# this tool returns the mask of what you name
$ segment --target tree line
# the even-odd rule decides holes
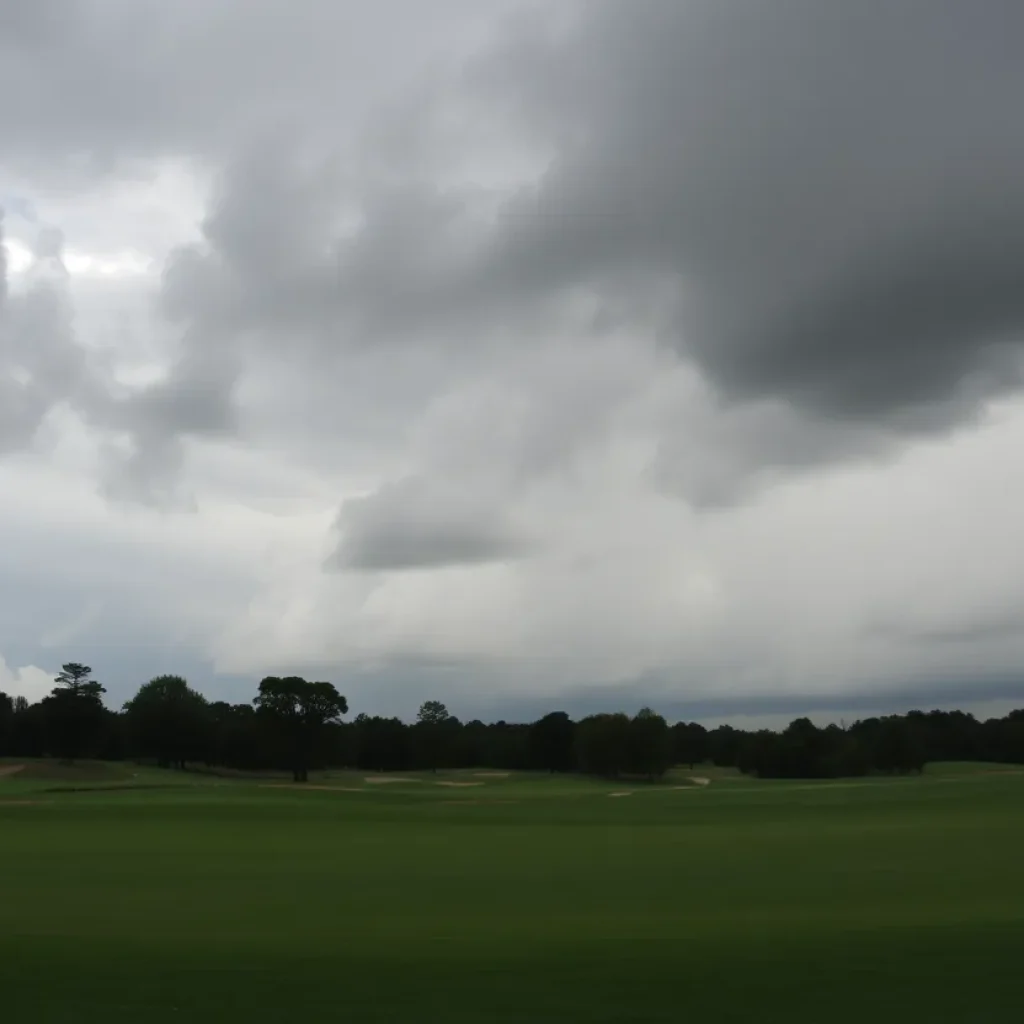
[[[425,701],[414,722],[362,713],[346,723],[347,701],[330,682],[312,682],[296,676],[264,678],[250,703],[210,701],[180,676],[162,675],[144,684],[118,712],[105,707],[102,696],[106,691],[87,665],[64,664],[51,693],[37,703],[0,693],[0,756],[149,761],[164,767],[253,771],[288,770],[297,782],[307,781],[310,771],[341,767],[378,772],[475,768],[583,773],[604,777],[660,778],[671,766],[710,763],[765,778],[823,778],[920,771],[928,761],[961,760],[1024,764],[1024,709],[983,721],[961,711],[914,711],[820,728],[804,717],[781,730],[742,731],[723,724],[711,730],[696,722],[670,723],[648,707],[631,716],[623,713],[592,714],[575,721],[565,711],[554,711],[531,723],[460,721],[439,701]]]

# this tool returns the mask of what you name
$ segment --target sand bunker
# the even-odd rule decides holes
[[[16,765],[10,765],[0,766],[0,777],[7,777],[18,773],[24,770],[26,766],[23,764],[18,764]]]
[[[607,795],[613,798],[623,797],[627,797],[633,795],[632,792],[624,791],[617,792],[612,792]]]
[[[474,775],[481,778],[506,778],[510,776],[510,772],[475,772]]]
[[[454,788],[475,787],[485,785],[480,782],[456,781],[440,781],[435,784],[441,786]]]
[[[418,779],[401,777],[364,777],[364,783],[379,785],[397,783],[414,783],[422,781]]]
[[[710,784],[711,780],[705,777],[690,777],[689,781],[697,785],[702,786],[706,786]]]

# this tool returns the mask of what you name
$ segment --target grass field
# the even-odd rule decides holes
[[[530,776],[441,775],[379,784],[344,773],[319,779],[305,792],[274,783],[206,778],[142,769],[98,769],[82,791],[67,792],[54,767],[33,765],[0,778],[0,1004],[5,1020],[43,1024],[353,1021],[408,1022],[750,1022],[987,1022],[1013,1019],[1020,1002],[1019,962],[1024,950],[1024,775],[969,766],[935,765],[924,778],[843,783],[761,783],[717,772],[707,787],[686,786],[686,775],[657,788]]]

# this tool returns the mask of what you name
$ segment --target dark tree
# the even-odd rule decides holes
[[[566,772],[571,771],[575,763],[574,741],[575,731],[574,723],[566,712],[552,712],[531,725],[529,737],[531,759],[533,766],[553,772]]]
[[[105,712],[101,697],[106,691],[102,685],[91,678],[92,669],[79,663],[67,663],[55,679],[56,685],[49,696],[43,700],[49,742],[54,752],[64,760],[71,761],[83,755],[97,739],[104,722]]]
[[[697,764],[706,760],[708,756],[708,734],[706,729],[698,723],[689,723],[679,722],[671,727],[672,751],[672,757],[675,764],[684,764],[692,768]]]
[[[421,757],[426,766],[435,772],[440,765],[450,763],[451,740],[455,737],[458,722],[452,718],[444,704],[435,700],[423,702],[417,714],[416,731],[417,746]]]
[[[671,738],[666,719],[649,708],[644,708],[629,722],[628,755],[628,768],[629,772],[648,776],[651,780],[662,777],[671,765]]]
[[[299,677],[266,677],[260,682],[258,695],[252,703],[282,738],[288,747],[294,782],[307,782],[310,762],[315,759],[325,726],[338,721],[348,710],[347,701],[330,682],[309,682]]]
[[[589,716],[578,723],[575,732],[575,743],[578,766],[584,773],[613,778],[618,776],[628,767],[630,751],[630,720],[624,713],[600,714]]]
[[[707,737],[708,747],[708,757],[717,766],[737,766],[740,754],[740,749],[744,739],[744,733],[728,725],[721,725],[708,733]]]
[[[17,696],[13,702],[13,714],[8,741],[8,748],[10,755],[18,757],[42,757],[46,752],[45,738],[46,734],[45,709],[43,703],[30,704],[24,696]]]
[[[204,749],[209,722],[208,703],[202,695],[189,687],[187,681],[179,676],[162,674],[141,687],[135,697],[124,705],[124,714],[130,742],[137,753],[149,757],[155,757],[161,767],[176,766],[183,769],[186,761],[199,759]]]
[[[13,737],[14,725],[14,699],[0,690],[0,757],[10,753],[11,742]]]
[[[927,759],[924,742],[917,722],[909,716],[888,716],[881,720],[875,734],[875,742],[872,761],[876,768],[882,771],[903,774],[922,771]]]
[[[253,770],[276,766],[270,747],[275,743],[281,743],[280,731],[250,704],[232,704],[222,701],[211,703],[208,710],[209,726],[205,759],[207,763],[225,766],[243,770]]]

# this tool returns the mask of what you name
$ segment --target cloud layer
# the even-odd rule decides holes
[[[0,617],[0,647],[10,663],[54,665],[87,645],[98,672],[128,690],[151,649],[159,671],[187,664],[227,691],[249,675],[314,669],[382,707],[445,694],[484,710],[603,698],[741,708],[805,699],[847,708],[890,694],[939,693],[968,677],[1004,697],[1023,648],[1014,532],[1024,501],[1013,454],[1024,424],[1020,393],[1024,280],[1024,147],[1016,123],[1024,13],[1006,0],[873,0],[827,9],[815,0],[538,4],[513,0],[359,3],[330,0],[33,0],[0,11],[0,92],[0,186],[0,488],[0,528],[17,539],[0,568],[24,581],[24,598]]]

